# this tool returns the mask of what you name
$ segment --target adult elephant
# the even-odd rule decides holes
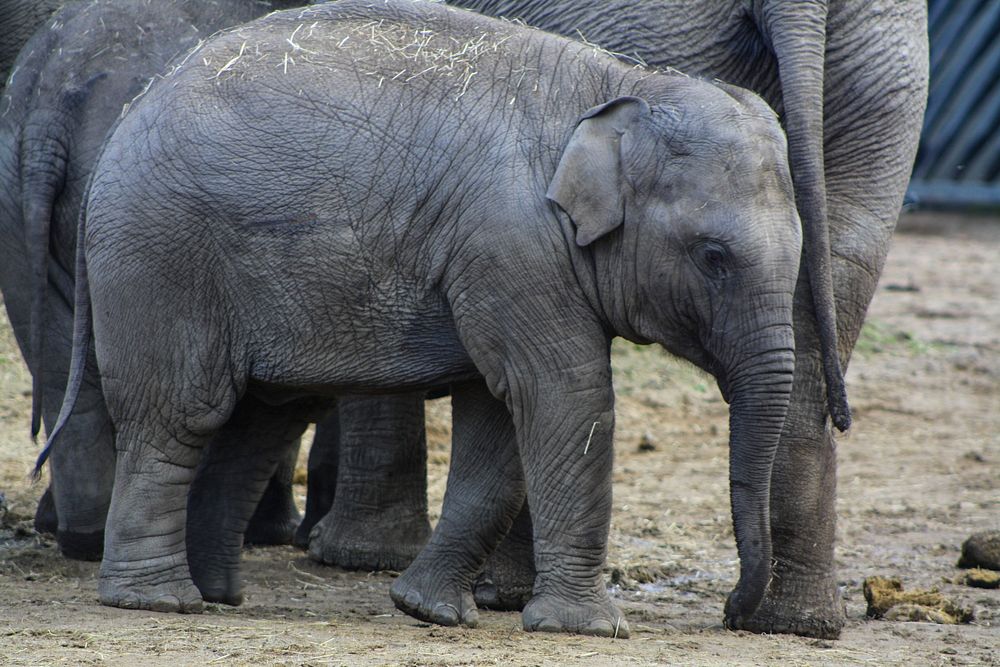
[[[152,4],[141,0],[93,0],[69,3],[28,41],[12,67],[17,71],[0,102],[0,286],[14,333],[33,377],[33,434],[38,432],[42,418],[51,429],[62,401],[71,350],[76,226],[83,188],[102,142],[124,106],[175,58],[215,31],[300,2],[229,0],[211,3],[177,0]],[[88,374],[81,391],[81,414],[67,429],[67,441],[51,455],[51,484],[36,515],[36,527],[55,534],[66,556],[89,559],[100,557],[114,471],[112,432],[96,370]],[[299,520],[290,491],[295,458],[289,457],[274,476],[248,534],[250,542],[288,542]],[[19,3],[0,4],[5,11]]]
[[[834,567],[836,448],[829,421],[842,430],[850,424],[839,367],[847,365],[884,262],[914,158],[926,99],[927,79],[926,3],[919,0],[847,0],[790,2],[766,0],[450,0],[452,4],[518,20],[546,30],[584,38],[614,52],[639,59],[655,67],[675,67],[689,74],[714,78],[755,90],[779,112],[788,135],[789,157],[804,234],[803,267],[795,297],[796,362],[793,395],[772,474],[771,495],[771,529],[774,548],[774,572],[766,598],[754,617],[741,621],[738,627],[758,632],[783,632],[827,638],[838,637],[845,620]],[[836,303],[836,318],[824,317]]]

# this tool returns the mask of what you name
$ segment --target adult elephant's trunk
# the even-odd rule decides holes
[[[728,393],[730,401],[730,491],[734,529],[741,566],[739,582],[727,601],[725,613],[727,627],[740,627],[740,621],[748,619],[760,604],[770,579],[772,553],[771,548],[769,505],[771,470],[789,403],[794,365],[790,330],[787,336],[789,344],[755,356],[752,366],[735,369],[729,380]]]
[[[814,306],[826,382],[828,408],[834,425],[842,432],[850,428],[851,416],[837,346],[838,336],[831,270],[831,257],[824,168],[823,113],[825,38],[827,11],[827,1],[787,2],[779,0],[755,0],[754,18],[777,58],[784,111],[784,125],[788,140],[790,166],[794,182],[797,206],[802,221],[805,260]]]

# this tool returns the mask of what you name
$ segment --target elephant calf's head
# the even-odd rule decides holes
[[[731,406],[731,490],[735,528],[742,566],[741,580],[728,605],[730,622],[755,610],[769,581],[770,557],[768,506],[770,470],[789,400],[794,363],[792,298],[799,267],[801,234],[787,161],[785,139],[773,111],[751,92],[685,78],[661,76],[656,92],[646,98],[622,97],[588,111],[580,121],[564,151],[547,194],[575,223],[577,245],[592,247],[599,266],[614,267],[598,279],[609,303],[604,306],[622,324],[620,332],[642,342],[657,342],[713,374]]]

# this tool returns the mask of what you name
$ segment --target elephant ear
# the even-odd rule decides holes
[[[561,207],[569,216],[577,228],[576,241],[579,246],[586,246],[619,226],[624,219],[624,180],[621,151],[623,137],[635,129],[637,120],[651,116],[650,108],[646,101],[636,97],[627,96],[617,98],[587,111],[581,118],[564,150],[546,196]]]

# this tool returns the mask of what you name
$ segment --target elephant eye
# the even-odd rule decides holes
[[[720,281],[729,277],[731,270],[731,261],[730,254],[727,248],[722,242],[711,239],[700,239],[689,246],[689,254],[698,269],[710,279]]]

